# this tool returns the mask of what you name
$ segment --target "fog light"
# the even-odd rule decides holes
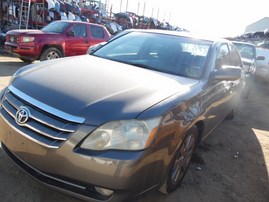
[[[99,187],[95,187],[95,190],[99,193],[105,196],[109,196],[113,194],[114,192],[111,190]]]

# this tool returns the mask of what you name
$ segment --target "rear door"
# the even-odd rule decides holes
[[[95,45],[95,44],[103,42],[108,40],[107,36],[104,29],[100,26],[97,26],[92,24],[88,26],[88,30],[90,34],[90,38],[89,42],[90,46]]]
[[[73,24],[73,26],[67,31],[71,32],[70,31],[74,32],[74,36],[67,36],[67,38],[65,42],[65,56],[70,56],[81,55],[86,54],[87,50],[90,45],[87,30],[87,25],[78,23],[79,24]]]

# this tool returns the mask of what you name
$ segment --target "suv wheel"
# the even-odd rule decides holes
[[[52,47],[45,49],[42,53],[40,59],[40,61],[55,59],[63,57],[62,56],[62,54],[60,50],[56,48]]]

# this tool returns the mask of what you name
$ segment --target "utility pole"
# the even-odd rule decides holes
[[[101,12],[98,12],[98,16],[99,22],[101,22],[102,16],[101,17]],[[99,0],[99,9],[101,9],[103,5],[102,6],[101,0]]]
[[[126,13],[128,10],[128,0],[127,0],[126,7]]]
[[[120,13],[122,9],[122,0],[120,2]]]
[[[106,0],[105,3],[105,7],[106,13],[109,13],[109,0]]]
[[[143,19],[142,21],[141,19],[140,28],[142,28],[142,25],[144,21],[145,15],[144,17],[145,13],[145,9],[146,3],[144,0],[143,15],[142,13]]]
[[[139,15],[139,12],[140,2],[138,2],[137,15]]]
[[[145,10],[146,2],[144,2],[143,15],[144,17],[145,13]]]

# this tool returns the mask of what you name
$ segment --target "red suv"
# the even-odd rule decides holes
[[[5,46],[5,51],[17,55],[22,61],[27,62],[32,62],[39,59],[40,61],[58,58],[62,57],[86,54],[88,48],[93,45],[102,42],[107,41],[111,36],[107,29],[102,25],[95,24],[91,23],[74,21],[54,21],[46,26],[41,30],[12,30],[7,32]]]

